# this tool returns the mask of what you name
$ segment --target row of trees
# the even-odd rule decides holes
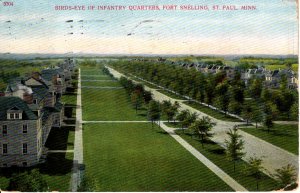
[[[272,90],[264,86],[263,81],[257,77],[250,80],[248,85],[246,86],[243,80],[241,80],[241,74],[236,71],[234,78],[229,80],[226,76],[226,72],[221,72],[214,74],[204,74],[193,69],[187,69],[174,65],[166,64],[162,63],[158,64],[147,62],[125,61],[119,61],[117,62],[112,62],[113,67],[127,74],[133,74],[171,90],[181,95],[187,96],[199,102],[209,105],[213,105],[223,111],[225,115],[229,112],[243,117],[248,121],[261,122],[267,119],[288,118],[292,117],[296,120],[298,111],[297,100],[298,96],[297,92],[287,89],[287,77],[282,77],[281,88],[276,90]]]

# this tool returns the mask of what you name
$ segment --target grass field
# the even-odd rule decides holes
[[[157,127],[152,129],[150,123],[128,123],[124,124],[112,123],[103,123],[101,124],[85,124],[83,132],[84,140],[84,158],[86,166],[86,174],[89,178],[95,179],[100,188],[96,191],[233,191],[222,180],[217,177],[206,167],[189,153],[174,140]]]
[[[266,141],[297,155],[298,155],[298,147],[299,143],[298,138],[299,134],[298,129],[298,125],[284,125],[274,124],[274,128],[271,129],[269,133],[268,132],[266,128],[241,128],[242,130],[246,132],[262,139]]]
[[[212,109],[206,106],[193,102],[183,102],[183,103],[196,109],[200,111],[217,119],[225,121],[236,122],[242,122],[238,119],[233,117],[223,115],[225,114],[218,111]]]
[[[224,149],[217,144],[211,141],[206,141],[203,148],[202,147],[201,143],[198,138],[192,138],[188,132],[184,133],[180,129],[175,132],[179,135],[191,145],[194,147],[206,157],[214,163],[234,179],[248,190],[251,191],[256,191],[256,179],[252,176],[245,174],[245,168],[247,165],[245,161],[241,161],[236,164],[236,170],[234,172],[233,163],[227,159],[226,160],[226,155]],[[266,191],[275,190],[277,187],[276,181],[265,175],[260,179],[259,186],[259,191]]]
[[[108,89],[87,89],[83,88],[82,91],[83,119],[84,121],[99,120],[146,120],[146,109],[140,110],[136,113],[125,90],[123,89],[112,90]]]
[[[83,75],[85,74],[81,75],[81,80],[111,80],[111,77],[103,75],[98,75],[100,76],[96,75]]]
[[[103,81],[99,82],[81,82],[81,86],[92,86],[107,87],[121,87],[120,83],[117,81]]]

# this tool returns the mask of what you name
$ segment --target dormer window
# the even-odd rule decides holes
[[[8,110],[7,111],[7,119],[12,120],[18,119],[22,119],[22,113],[24,112],[16,107],[14,107]]]
[[[34,104],[37,104],[38,102],[37,98],[36,100],[35,98],[33,101]]]

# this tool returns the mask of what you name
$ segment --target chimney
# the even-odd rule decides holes
[[[25,92],[23,95],[23,100],[28,104],[32,104],[33,102],[33,95]]]

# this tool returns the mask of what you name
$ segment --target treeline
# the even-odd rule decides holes
[[[179,66],[161,63],[159,64],[147,62],[123,61],[116,62],[111,62],[110,65],[128,75],[132,74],[140,77],[164,87],[181,95],[189,97],[198,102],[205,103],[210,106],[212,105],[223,111],[225,115],[229,112],[243,117],[248,121],[259,122],[277,119],[297,119],[298,115],[298,92],[287,89],[287,81],[286,77],[282,77],[280,89],[274,90],[265,87],[262,79],[256,78],[252,78],[247,86],[241,78],[241,74],[237,72],[232,80],[227,79],[225,72],[222,72],[214,74],[205,74],[192,69],[185,69]]]

